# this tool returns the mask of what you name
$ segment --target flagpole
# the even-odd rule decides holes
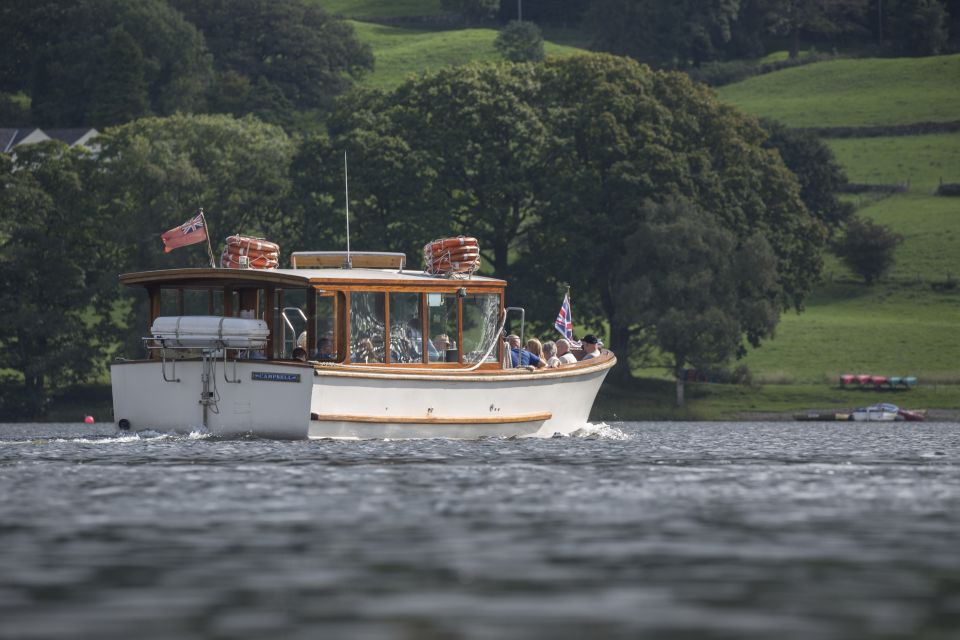
[[[208,254],[210,261],[211,268],[215,269],[217,268],[210,240],[210,229],[205,217],[202,207],[199,207],[199,214],[203,222],[207,242],[208,250]]]

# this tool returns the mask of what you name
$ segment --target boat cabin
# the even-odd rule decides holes
[[[308,360],[320,363],[408,367],[457,367],[500,368],[502,346],[497,334],[504,311],[505,280],[478,276],[452,278],[405,270],[404,254],[323,252],[298,252],[291,255],[292,269],[227,269],[197,268],[162,270],[121,275],[122,284],[144,287],[148,294],[150,326],[159,317],[201,316],[260,320],[266,324],[268,335],[264,349],[247,355],[273,360],[292,360],[298,347],[305,350]]]

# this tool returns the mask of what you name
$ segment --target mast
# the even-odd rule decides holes
[[[344,264],[344,268],[348,269],[352,268],[352,263],[350,253],[350,238],[349,215],[349,200],[348,177],[347,151],[345,149],[344,154],[344,166],[345,188],[345,203],[346,225],[346,259]]]

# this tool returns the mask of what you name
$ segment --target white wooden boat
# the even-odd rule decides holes
[[[851,419],[855,421],[891,421],[902,420],[899,415],[899,408],[895,405],[887,403],[879,403],[870,406],[856,409],[851,414]]]
[[[508,313],[518,315],[522,326],[522,309],[504,308],[505,280],[477,276],[454,278],[404,270],[402,254],[351,254],[353,268],[336,268],[346,256],[333,252],[293,253],[291,269],[178,269],[124,274],[121,283],[146,289],[150,307],[150,335],[145,337],[145,357],[111,363],[115,422],[121,430],[189,431],[202,427],[217,435],[251,434],[276,438],[473,438],[485,436],[547,436],[570,433],[586,425],[598,389],[617,358],[608,351],[593,359],[555,369],[534,370],[503,368],[501,331]],[[308,351],[308,362],[293,358],[298,343]],[[449,342],[437,349],[431,339],[440,334]]]

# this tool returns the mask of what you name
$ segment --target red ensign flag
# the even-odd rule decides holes
[[[205,241],[207,238],[207,234],[202,215],[198,215],[183,224],[168,231],[161,236],[165,248],[165,252],[168,253],[177,248]]]

